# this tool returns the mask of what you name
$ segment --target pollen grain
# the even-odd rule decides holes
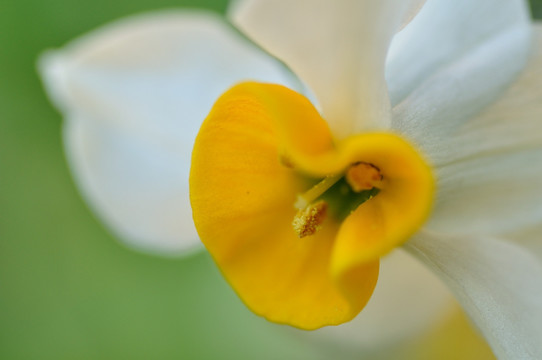
[[[318,231],[321,227],[326,217],[328,205],[325,201],[321,200],[309,205],[303,209],[298,211],[292,223],[293,228],[299,238],[301,238],[312,235]]]

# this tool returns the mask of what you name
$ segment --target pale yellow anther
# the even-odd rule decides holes
[[[348,184],[349,184],[353,191],[358,192],[375,188],[381,189],[382,185],[383,176],[378,168],[371,164],[363,162],[358,162],[350,167],[346,172],[345,177]]]
[[[293,228],[299,238],[301,238],[312,235],[318,231],[321,227],[321,224],[325,221],[328,206],[325,201],[321,200],[317,202],[308,206],[304,209],[298,211],[292,223]]]

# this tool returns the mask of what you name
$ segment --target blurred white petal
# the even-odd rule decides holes
[[[422,232],[405,246],[409,250],[441,276],[455,294],[463,307],[485,336],[498,359],[542,359],[542,267],[539,259],[524,249],[512,243],[488,237],[478,236],[447,236],[434,233]]]
[[[531,26],[525,1],[520,0],[429,0],[411,23],[394,38],[387,66],[387,77],[393,106],[393,127],[421,147],[437,165],[463,150],[446,142],[449,138],[463,136],[462,128],[469,126],[469,120],[501,95],[520,72],[529,57]]]
[[[398,249],[382,259],[377,286],[368,304],[354,320],[348,323],[332,327],[328,327],[309,333],[308,337],[315,338],[319,341],[330,342],[365,351],[378,351],[416,338],[432,329],[449,315],[455,304],[452,295],[444,283],[430,270],[409,254],[405,253],[402,249]]]
[[[391,44],[386,65],[386,76],[393,105],[399,103],[425,81],[444,69],[451,66],[463,56],[474,51],[485,43],[516,27],[527,27],[530,21],[526,2],[522,0],[428,0],[422,10],[409,25],[395,36]]]
[[[236,82],[251,79],[292,85],[293,79],[284,67],[250,44],[236,33],[217,15],[201,12],[163,12],[121,20],[78,39],[60,50],[48,52],[40,60],[40,70],[48,93],[65,117],[65,141],[67,156],[80,189],[96,213],[123,240],[136,248],[168,254],[182,252],[200,244],[192,222],[188,194],[188,177],[191,149],[199,126],[218,96]]]
[[[509,238],[527,248],[542,260],[542,222],[540,222],[529,226],[525,226],[507,234]]]
[[[390,108],[384,76],[385,58],[392,38],[406,20],[411,19],[413,14],[418,11],[423,1],[417,0],[342,0],[338,1],[316,0],[277,1],[273,0],[247,0],[236,2],[232,12],[233,21],[237,25],[260,45],[285,62],[314,92],[326,119],[337,137],[343,137],[354,132],[374,128],[388,128],[390,119]]]
[[[535,45],[528,65],[517,81],[511,86],[501,98],[478,116],[457,126],[448,134],[442,134],[439,143],[443,148],[437,164],[437,170],[439,181],[439,194],[429,227],[441,232],[452,233],[474,233],[491,234],[542,243],[539,232],[532,232],[526,237],[528,230],[542,223],[542,139],[542,46],[542,25],[536,25],[534,35]],[[524,236],[511,236],[519,232]]]

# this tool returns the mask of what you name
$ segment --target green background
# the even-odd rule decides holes
[[[47,101],[35,70],[36,57],[45,49],[59,47],[77,36],[119,17],[154,9],[188,6],[224,11],[228,1],[134,0],[0,0],[0,359],[312,359],[329,356],[314,344],[297,338],[295,333],[254,316],[244,307],[224,282],[207,254],[203,253],[184,259],[165,259],[134,252],[120,245],[93,216],[77,192],[64,159],[61,137],[61,116]],[[532,1],[533,15],[542,18],[542,0]]]

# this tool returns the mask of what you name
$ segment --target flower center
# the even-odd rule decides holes
[[[292,223],[293,228],[297,235],[301,238],[312,235],[321,229],[323,223],[329,213],[339,220],[343,220],[360,205],[378,194],[383,185],[383,176],[378,168],[371,164],[363,162],[358,162],[353,164],[343,173],[336,175],[328,176],[309,189],[307,192],[298,195],[296,203],[294,205],[298,210]]]

